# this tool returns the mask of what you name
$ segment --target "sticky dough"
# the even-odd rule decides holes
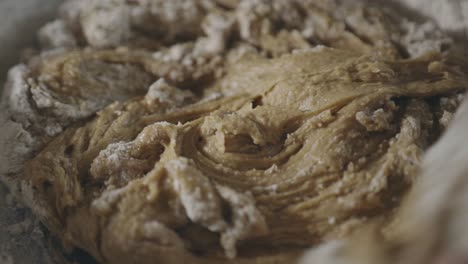
[[[170,32],[156,32],[143,38],[141,32],[149,30],[143,19],[160,19],[160,23],[172,23],[169,16],[158,16],[158,1],[128,5],[123,1],[102,1],[107,7],[72,7],[70,0],[67,8],[86,14],[78,17],[71,12],[61,14],[76,40],[63,43],[86,43],[86,50],[64,47],[46,52],[10,72],[10,87],[2,104],[10,108],[11,121],[24,132],[19,140],[31,148],[22,155],[25,163],[23,173],[10,169],[5,181],[20,186],[44,224],[69,248],[81,248],[103,263],[225,263],[285,263],[297,259],[305,248],[333,239],[345,237],[369,225],[385,226],[414,180],[424,151],[437,138],[450,115],[439,101],[454,101],[461,88],[466,87],[466,79],[436,51],[410,59],[402,59],[401,48],[390,42],[390,35],[400,31],[385,24],[385,16],[374,9],[346,9],[351,15],[349,21],[331,20],[326,31],[318,17],[308,16],[307,26],[283,14],[294,11],[294,5],[279,1],[268,10],[250,8],[258,1],[221,1],[197,6],[193,11],[182,6],[183,23],[198,23],[198,15],[204,18],[200,28],[193,31],[177,27]],[[122,33],[113,31],[114,22],[96,18],[97,12],[114,13],[129,15]],[[327,17],[325,10],[334,9],[317,1],[302,9]],[[27,97],[25,110],[15,110],[14,101]],[[204,33],[193,42],[173,43],[182,36],[189,39]],[[279,21],[303,30],[279,29]],[[374,24],[364,23],[365,14],[375,18]],[[312,39],[319,40],[331,47],[314,46]],[[213,13],[217,5],[223,5],[224,14]],[[170,46],[150,52],[151,48],[172,42]],[[136,7],[151,5],[147,14]],[[42,36],[48,48],[54,43]],[[307,31],[309,25],[315,25],[315,32]],[[105,32],[119,34],[106,38]],[[105,23],[94,27],[86,23]]]

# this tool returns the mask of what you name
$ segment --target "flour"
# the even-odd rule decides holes
[[[118,142],[108,145],[105,149],[100,152],[98,156],[94,161],[92,165],[90,170],[92,175],[97,178],[105,176],[106,175],[102,175],[101,168],[104,167],[108,167],[112,168],[111,174],[117,179],[121,179],[125,181],[128,181],[137,175],[139,170],[140,169],[131,167],[126,169],[124,161],[132,160],[131,154],[132,144],[131,142]]]
[[[189,218],[194,222],[202,225],[214,232],[219,232],[226,228],[226,224],[222,216],[221,206],[221,202],[215,191],[214,187],[207,177],[206,177],[190,163],[190,161],[184,158],[178,158],[168,162],[166,169],[171,178],[174,190],[179,194],[181,202]]]
[[[452,39],[448,37],[445,33],[438,29],[434,23],[429,21],[422,24],[422,25],[410,22],[403,22],[402,25],[406,30],[406,34],[403,38],[402,41],[407,48],[408,53],[412,57],[418,57],[427,53],[432,52],[440,52],[444,51],[444,48],[450,47],[453,43]]]
[[[94,200],[92,204],[92,209],[101,214],[108,214],[112,212],[113,207],[118,201],[121,197],[122,194],[125,190],[125,188],[117,189],[109,188],[109,189],[102,193],[100,197]]]
[[[464,0],[447,0],[443,1],[437,0],[395,0],[429,17],[434,19],[441,28],[452,32],[456,32],[468,35],[468,1]]]
[[[84,35],[91,46],[98,47],[114,47],[124,43],[131,37],[131,25],[130,21],[131,19],[130,8],[124,4],[124,1],[114,0],[100,0],[98,1],[88,1],[88,5],[83,8],[80,15],[81,25]]]
[[[225,253],[228,258],[234,258],[237,253],[236,246],[237,242],[250,237],[260,236],[269,232],[265,218],[255,205],[255,201],[249,193],[241,194],[228,187],[220,185],[216,185],[219,194],[225,201],[229,203],[233,214],[230,226],[221,234],[221,243],[225,250]]]
[[[99,156],[101,156],[105,158],[110,162],[115,165],[119,164],[124,158],[128,158],[130,154],[129,153],[130,147],[129,143],[123,142],[117,142],[119,143],[114,143],[109,145],[107,148],[100,152]]]
[[[38,143],[34,135],[25,128],[31,126],[33,122],[37,122],[36,114],[29,102],[27,98],[28,86],[24,80],[24,77],[27,72],[25,65],[20,65],[9,71],[9,81],[6,83],[0,107],[0,123],[2,126],[2,132],[0,135],[0,143],[2,147],[0,154],[0,175],[15,175],[20,172],[24,162],[31,156],[34,150],[38,147]],[[16,192],[20,189],[18,181],[15,177],[5,177],[4,180],[9,187]]]
[[[381,131],[390,130],[392,127],[392,122],[394,118],[394,114],[399,109],[393,101],[387,101],[382,108],[379,108],[371,112],[369,111],[361,111],[355,114],[356,120],[362,125],[369,131]]]
[[[38,38],[41,45],[44,49],[67,48],[74,48],[78,46],[77,41],[71,30],[66,23],[62,20],[56,20],[49,23],[44,26],[38,33]]]
[[[175,87],[169,84],[165,80],[161,78],[150,86],[149,90],[145,97],[145,99],[149,105],[159,102],[160,103],[167,104],[173,107],[177,107],[181,105],[188,100],[195,98],[194,94],[189,90],[182,90]]]
[[[218,54],[225,51],[227,47],[229,39],[234,30],[235,20],[233,16],[224,15],[216,14],[208,14],[204,20],[202,24],[203,29],[207,37],[199,42],[198,46],[199,53],[212,54]]]

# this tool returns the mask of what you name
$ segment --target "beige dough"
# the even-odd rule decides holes
[[[269,263],[277,258],[294,257],[299,250],[328,239],[345,236],[370,223],[384,222],[414,179],[423,151],[434,139],[437,132],[434,113],[427,98],[456,92],[465,83],[441,62],[431,57],[396,63],[337,50],[323,48],[274,59],[248,58],[228,68],[226,75],[204,90],[206,94],[220,93],[222,97],[214,100],[203,94],[194,104],[195,96],[160,80],[153,85],[148,95],[125,102],[111,104],[86,123],[68,129],[50,142],[33,160],[27,162],[25,176],[46,206],[45,223],[65,241],[85,249],[98,259],[108,263],[152,263],[154,258],[170,263],[195,262],[204,263],[226,257],[242,262],[254,257],[265,257],[264,263]],[[95,52],[93,56],[104,60],[120,56],[111,52]],[[122,57],[133,58],[131,51]],[[166,94],[159,97],[152,95],[157,92]]]
[[[36,213],[52,233],[60,239],[66,249],[81,248],[103,263],[252,263],[291,263],[300,257],[304,249],[328,241],[350,236],[369,226],[376,226],[384,236],[392,236],[391,222],[402,198],[415,180],[423,153],[440,135],[458,105],[458,96],[468,84],[465,76],[442,49],[451,42],[444,37],[436,38],[427,49],[411,53],[415,40],[405,34],[404,25],[392,23],[392,15],[368,7],[336,5],[326,1],[278,1],[273,4],[263,1],[207,1],[187,6],[174,4],[181,17],[178,25],[172,16],[157,13],[171,5],[160,1],[109,1],[77,7],[76,1],[68,1],[62,11],[59,25],[73,41],[52,42],[46,29],[41,36],[48,49],[11,73],[10,84],[19,83],[28,91],[11,89],[5,97],[15,117],[14,100],[24,97],[29,110],[11,120],[20,123],[35,144],[28,153],[22,175],[11,173],[3,180],[12,185],[20,185]],[[155,21],[173,27],[148,28]],[[117,29],[115,17],[128,16]],[[202,25],[192,31],[182,25]],[[81,42],[86,48],[69,47]],[[290,14],[302,16],[297,22]],[[338,6],[341,13],[332,13]]]

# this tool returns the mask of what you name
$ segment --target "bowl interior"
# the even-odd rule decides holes
[[[3,88],[3,85],[8,69],[19,61],[22,50],[30,45],[34,42],[37,30],[45,23],[53,18],[57,11],[58,6],[63,0],[0,0],[0,15],[2,23],[0,23],[0,41],[1,45],[0,50],[0,92]]]

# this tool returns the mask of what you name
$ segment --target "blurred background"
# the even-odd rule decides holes
[[[57,7],[63,0],[0,0],[0,18],[2,22],[0,24],[0,75],[1,85],[2,87],[6,72],[11,65],[18,61],[22,49],[26,47],[35,40],[37,30],[46,22],[55,15]]]
[[[0,23],[0,82],[2,87],[5,75],[9,67],[19,60],[19,55],[23,49],[32,43],[35,39],[37,30],[47,21],[55,15],[57,6],[64,0],[0,0],[0,15],[2,23]],[[400,6],[403,12],[408,12],[408,6],[415,16],[420,16],[433,18],[441,28],[461,37],[468,37],[468,0],[335,0],[338,1],[353,1],[378,3],[384,5]]]

